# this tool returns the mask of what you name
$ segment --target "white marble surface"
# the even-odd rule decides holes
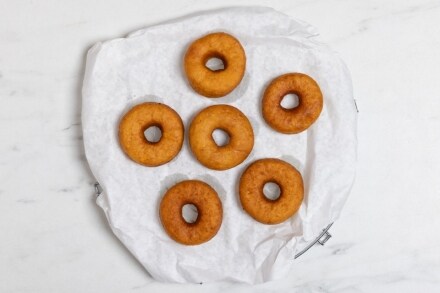
[[[440,292],[440,132],[440,1],[351,1],[347,0],[313,1],[146,1],[14,1],[0,0],[0,288],[0,292],[221,292],[376,292]],[[101,211],[94,203],[93,188],[94,179],[85,163],[80,124],[80,92],[86,50],[95,42],[121,36],[136,29],[174,17],[209,8],[251,4],[268,5],[315,25],[320,32],[319,39],[331,45],[345,60],[352,72],[355,95],[359,105],[359,152],[358,177],[351,196],[341,218],[330,231],[335,236],[323,247],[316,247],[297,260],[295,269],[283,280],[256,286],[230,284],[174,285],[157,283],[148,276],[143,269],[111,233]]]

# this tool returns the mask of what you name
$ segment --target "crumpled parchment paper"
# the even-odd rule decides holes
[[[300,245],[315,238],[325,226],[337,219],[349,194],[355,175],[356,145],[356,115],[349,72],[337,54],[312,38],[316,33],[312,27],[270,8],[254,7],[239,7],[199,13],[136,31],[128,36],[96,44],[88,52],[83,89],[82,123],[86,155],[92,171],[104,191],[96,202],[104,210],[111,228],[116,235],[155,279],[170,282],[186,282],[233,281],[249,283],[258,283],[280,278],[296,263],[293,258]],[[183,149],[173,161],[160,167],[150,168],[136,164],[123,153],[118,142],[117,132],[119,120],[132,106],[147,101],[166,103],[179,113],[187,130],[192,117],[203,108],[215,104],[228,104],[239,108],[251,121],[255,136],[255,146],[247,160],[235,168],[225,171],[209,170],[196,161],[189,148],[187,132]],[[264,225],[255,221],[242,210],[237,193],[237,183],[242,172],[254,160],[266,157],[280,158],[295,166],[303,175],[305,186],[305,199],[298,213],[289,220],[279,225]],[[206,182],[216,189],[223,203],[223,223],[217,235],[209,242],[196,246],[186,246],[176,243],[165,233],[158,216],[160,200],[166,189],[184,179],[198,179]],[[240,85],[228,96],[218,99],[204,98],[193,91],[186,81],[182,64],[185,50],[192,41],[208,33],[219,31],[228,32],[238,38],[244,47],[247,58],[246,73]],[[305,132],[297,135],[286,135],[275,132],[264,121],[261,114],[261,100],[264,89],[274,77],[289,72],[302,72],[314,78],[320,86],[324,96],[324,109],[316,123]]]

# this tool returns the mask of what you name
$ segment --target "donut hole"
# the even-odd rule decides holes
[[[281,190],[279,185],[277,183],[273,182],[266,182],[263,188],[263,193],[264,195],[268,200],[275,201],[279,198],[281,194]]]
[[[212,134],[212,137],[215,143],[218,147],[222,147],[227,145],[228,143],[229,145],[230,138],[229,134],[225,131],[221,129],[215,129]]]
[[[292,93],[289,93],[283,97],[280,103],[280,104],[283,109],[290,110],[295,108],[298,107],[299,103],[299,98],[296,94]]]
[[[144,135],[146,140],[151,143],[155,143],[159,142],[162,136],[162,132],[161,128],[157,125],[153,125],[148,127],[144,130]]]
[[[225,69],[225,63],[223,59],[216,57],[211,57],[205,62],[205,66],[210,70],[214,72],[219,71],[221,71]]]
[[[184,204],[182,208],[182,216],[185,222],[189,224],[192,224],[196,222],[198,217],[198,211],[197,207],[193,204]]]

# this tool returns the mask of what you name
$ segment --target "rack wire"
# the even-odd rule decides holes
[[[332,236],[328,231],[333,224],[334,223],[331,223],[325,228],[323,230],[317,238],[309,244],[302,250],[294,256],[294,259],[298,258],[306,252],[316,244],[320,244],[322,247]]]

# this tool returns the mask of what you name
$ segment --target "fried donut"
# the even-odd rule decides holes
[[[184,127],[181,118],[173,109],[166,105],[158,103],[146,102],[135,106],[124,115],[119,125],[119,141],[122,149],[133,161],[146,166],[158,166],[166,163],[173,159],[179,152],[183,144],[184,132]],[[162,136],[158,142],[151,142],[146,139],[143,132],[151,126],[156,126],[161,130]]]
[[[216,105],[205,108],[197,114],[191,123],[189,133],[189,141],[191,149],[199,162],[210,169],[221,170],[229,169],[243,162],[248,156],[253,148],[254,140],[254,136],[252,127],[246,116],[239,110],[233,106],[225,105]],[[223,146],[218,146],[211,135],[216,128],[225,131],[229,136],[229,142]]]
[[[166,192],[160,204],[160,219],[165,230],[170,237],[181,244],[190,245],[197,245],[208,241],[216,235],[221,225],[223,212],[222,208],[222,204],[215,190],[210,186],[202,181],[194,180],[187,180],[176,184]],[[186,222],[182,214],[182,207],[187,204],[192,204],[197,207],[198,213],[197,220],[193,223]]]
[[[315,122],[321,113],[323,106],[323,97],[319,86],[312,78],[307,75],[299,73],[288,73],[280,76],[274,79],[265,90],[262,105],[263,116],[266,122],[274,129],[282,133],[291,134],[299,133],[305,130]],[[299,105],[292,109],[286,109],[281,106],[281,102],[286,94],[296,94],[299,99]]]
[[[192,88],[198,93],[206,97],[215,98],[224,96],[228,94],[238,86],[242,79],[245,71],[246,62],[246,58],[244,50],[239,41],[231,35],[220,32],[209,34],[195,41],[191,44],[186,52],[184,59],[184,67],[187,78]],[[218,70],[211,70],[206,66],[206,62],[212,58],[217,58],[223,61],[224,69]]]
[[[293,166],[284,161],[277,159],[270,158],[258,160],[253,163],[245,170],[240,179],[239,186],[239,193],[242,206],[247,213],[256,220],[265,224],[277,224],[283,222],[296,213],[300,206],[303,199],[304,190],[302,176]],[[274,183],[279,186],[281,191],[280,195],[277,199],[273,200],[266,198],[263,192],[264,185],[270,182]]]

